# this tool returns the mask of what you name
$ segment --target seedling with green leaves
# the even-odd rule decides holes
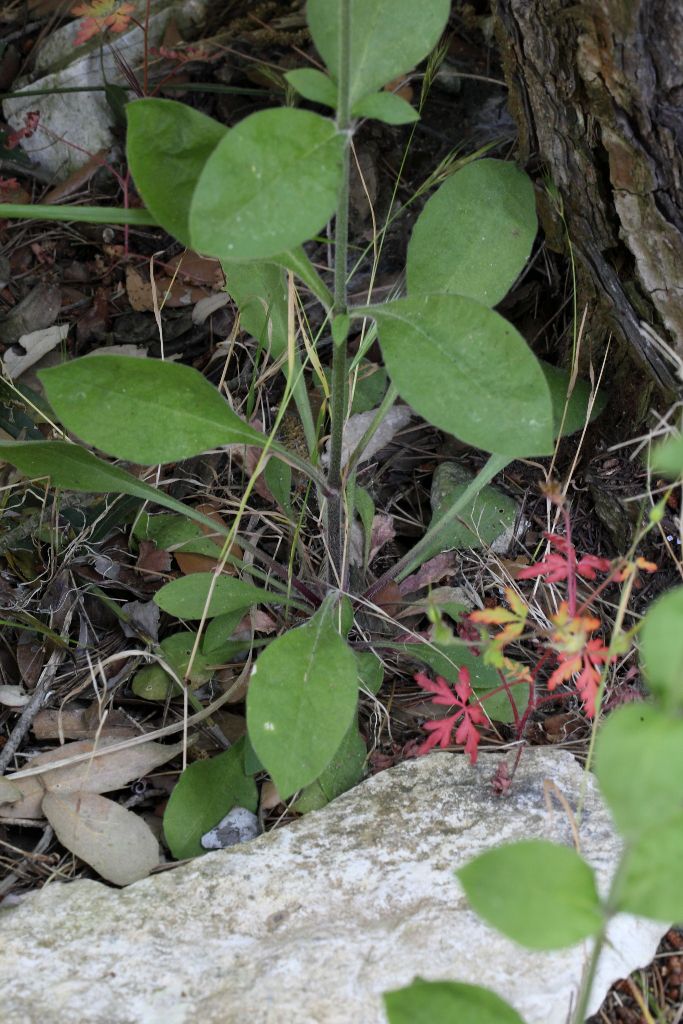
[[[199,625],[182,640],[193,648],[183,670],[190,687],[193,663],[229,642],[236,615],[260,604],[292,609],[300,620],[256,657],[247,694],[248,742],[212,773],[199,764],[186,770],[210,775],[223,794],[181,781],[167,811],[172,848],[181,857],[198,851],[197,836],[182,827],[182,809],[206,798],[212,814],[196,813],[197,829],[239,800],[250,775],[265,768],[285,800],[300,792],[300,809],[319,805],[360,777],[363,765],[356,718],[359,688],[377,689],[379,662],[354,646],[353,600],[358,608],[450,541],[456,522],[471,513],[476,497],[513,458],[552,454],[557,436],[584,425],[589,389],[577,384],[566,408],[567,378],[539,362],[519,332],[494,309],[526,265],[537,230],[533,184],[513,163],[495,159],[463,160],[430,197],[415,224],[407,254],[405,294],[384,303],[349,304],[349,178],[353,133],[362,117],[404,125],[416,121],[419,112],[383,87],[421,62],[438,42],[449,15],[450,0],[429,0],[418,8],[409,0],[308,0],[308,24],[327,71],[304,69],[287,73],[289,84],[305,98],[329,109],[327,115],[300,108],[262,109],[230,129],[180,102],[147,97],[128,104],[127,160],[145,210],[3,207],[3,215],[160,225],[185,246],[220,260],[244,329],[265,342],[271,358],[281,363],[286,386],[281,410],[294,401],[310,452],[307,459],[244,421],[222,394],[194,369],[175,363],[110,356],[80,358],[40,374],[54,417],[79,440],[0,442],[0,456],[32,478],[48,478],[54,487],[89,492],[126,494],[182,515],[224,537],[217,558],[241,571],[243,578],[209,573],[186,576],[161,587],[155,599],[160,608]],[[435,427],[490,454],[485,466],[438,515],[424,538],[385,574],[349,597],[348,538],[354,515],[372,521],[372,500],[356,483],[357,454],[342,462],[343,432],[348,413],[349,378],[377,336],[390,383],[368,435],[399,398]],[[265,472],[285,501],[293,469],[308,478],[322,515],[327,562],[324,580],[294,579],[230,553],[258,474]],[[222,526],[98,454],[152,468],[230,445],[261,450],[232,527]],[[323,470],[305,373],[316,353],[299,349],[290,300],[292,287],[306,288],[321,303],[333,353],[329,376],[329,461]],[[333,288],[328,287],[303,247],[334,220]],[[496,687],[500,679],[480,665],[474,693]],[[366,327],[361,351],[351,359],[348,338],[358,324]],[[474,659],[456,640],[445,656],[457,664]]]

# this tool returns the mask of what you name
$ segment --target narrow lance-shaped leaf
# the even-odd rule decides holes
[[[446,25],[450,9],[450,0],[423,0],[418,12],[412,0],[351,0],[350,81],[350,99],[352,105],[363,96],[375,91],[404,73],[413,69],[434,47]],[[315,45],[333,76],[338,79],[340,65],[339,42],[340,0],[307,0],[307,19]]]
[[[152,465],[191,457],[213,447],[235,443],[264,446],[266,437],[243,422],[211,383],[193,368],[176,363],[122,356],[103,355],[82,358],[41,372],[40,377],[51,405],[64,426],[86,442],[113,456],[146,465]]]
[[[184,103],[166,99],[144,98],[127,104],[127,153],[129,166],[136,186],[147,207],[166,230],[185,245],[190,245],[189,212],[192,197],[202,170],[207,160],[227,131],[226,127]]]
[[[299,245],[320,231],[331,217],[337,205],[340,184],[344,143],[333,122],[314,113],[298,109],[263,110],[247,117],[227,134],[207,160],[194,193],[190,213],[190,229],[193,247],[204,253],[226,260],[269,259]]]
[[[94,494],[124,494],[163,506],[227,535],[230,530],[221,527],[207,516],[169,496],[163,491],[143,482],[118,467],[113,466],[76,444],[68,442],[14,442],[0,441],[0,459],[8,462],[32,479],[47,479],[54,488]]]
[[[522,337],[510,323],[478,302],[462,296],[440,294],[400,300],[354,310],[354,314],[371,316],[377,321],[380,342],[388,372],[401,397],[429,422],[468,443],[488,451],[513,457],[548,454],[553,448],[553,414],[546,378],[538,362]]]
[[[446,180],[428,201],[414,226],[407,256],[407,287],[409,295],[444,293],[464,295],[492,308],[503,298],[527,262],[537,229],[534,189],[529,177],[512,163],[491,159],[483,159],[465,165]]]
[[[286,633],[270,644],[257,661],[251,677],[247,698],[248,734],[256,754],[270,774],[283,799],[317,779],[333,758],[353,720],[358,698],[357,668],[354,656],[335,628],[333,609],[328,601],[308,623]]]

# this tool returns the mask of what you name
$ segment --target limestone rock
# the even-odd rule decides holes
[[[214,853],[117,891],[92,881],[51,885],[1,914],[0,995],[5,1017],[15,1024],[235,1024],[244,1020],[254,1024],[383,1024],[382,992],[408,984],[415,977],[460,980],[490,986],[516,1007],[529,1024],[564,1024],[587,955],[584,946],[549,954],[525,951],[483,924],[466,904],[452,871],[494,844],[537,836],[571,844],[568,816],[557,801],[549,812],[545,800],[546,780],[556,785],[575,807],[583,773],[569,753],[541,747],[525,752],[509,799],[495,798],[488,783],[501,755],[482,755],[474,770],[462,756],[439,753],[378,774],[318,812],[240,846]],[[615,922],[594,990],[592,1009],[597,1008],[611,981],[650,961],[665,927],[625,916]],[[596,869],[604,892],[621,847],[593,781],[589,782],[581,835],[583,853]]]

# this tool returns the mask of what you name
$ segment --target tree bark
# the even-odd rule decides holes
[[[540,157],[560,194],[567,231],[581,268],[580,309],[588,302],[590,325],[623,340],[667,396],[680,392],[683,355],[683,3],[672,0],[497,0],[497,32],[509,89],[510,107],[520,130],[521,160]],[[552,222],[552,205],[548,202],[544,225],[550,233],[563,225]]]

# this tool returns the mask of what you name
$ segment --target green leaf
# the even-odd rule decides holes
[[[188,631],[182,631],[166,637],[159,645],[165,659],[181,680],[187,678],[193,687],[200,687],[210,680],[213,674],[213,659],[209,658],[199,647],[192,662],[192,668],[188,677],[187,673],[197,636],[196,632]]]
[[[240,608],[234,611],[217,616],[208,623],[204,632],[202,644],[202,651],[213,660],[224,650],[227,644],[231,642],[232,635],[236,629],[244,614],[244,609]],[[248,643],[242,645],[248,646]]]
[[[338,200],[344,143],[333,122],[314,113],[298,109],[273,109],[257,112],[244,119],[224,137],[207,161],[195,191],[190,211],[190,229],[193,247],[204,253],[228,260],[262,260],[274,257],[316,235],[333,215]]]
[[[134,536],[140,540],[151,540],[158,549],[167,551],[200,554],[215,558],[220,556],[222,545],[204,533],[197,523],[182,515],[163,514],[159,515],[142,514],[136,521]]]
[[[214,447],[235,443],[263,446],[267,438],[241,420],[219,393],[197,370],[177,363],[123,356],[103,355],[81,358],[39,373],[51,405],[64,426],[88,443],[113,456],[146,465],[152,465],[188,458]]]
[[[490,452],[515,457],[546,454],[552,451],[552,410],[546,378],[538,362],[522,337],[513,326],[496,313],[470,298],[443,294],[402,299],[353,311],[377,320],[380,342],[389,375],[403,399],[430,423],[452,434],[462,441]]]
[[[386,91],[381,91],[365,96],[355,104],[352,112],[354,116],[375,119],[391,125],[399,125],[413,123],[419,119],[420,115],[408,102],[399,95]]]
[[[683,861],[683,813],[679,812],[668,820],[649,829],[629,846],[617,895],[615,910],[627,912],[666,922],[683,921],[683,888],[678,881]]]
[[[555,437],[560,436],[560,428],[562,427],[561,436],[564,437],[583,429],[587,421],[591,422],[598,417],[606,405],[606,396],[602,391],[597,394],[589,418],[588,411],[590,401],[591,389],[588,383],[580,379],[576,379],[568,404],[567,395],[570,382],[570,375],[566,370],[551,365],[540,359],[539,364],[545,376],[550,394],[553,410],[553,431]],[[565,404],[567,408],[565,415]]]
[[[284,76],[287,82],[304,98],[312,102],[334,108],[337,104],[337,87],[330,77],[317,69],[309,68],[303,68],[286,72]]]
[[[626,837],[638,837],[641,833],[658,825],[683,809],[683,719],[671,717],[659,708],[644,704],[632,704],[613,711],[598,736],[596,747],[596,772],[601,789],[619,829]]]
[[[266,465],[264,473],[264,480],[280,508],[290,517],[292,514],[291,506],[292,474],[290,466],[278,459],[269,459]]]
[[[167,701],[175,692],[179,692],[177,685],[158,663],[141,668],[135,675],[131,687],[133,693],[142,699],[153,701]]]
[[[360,364],[358,376],[355,383],[350,414],[362,413],[376,408],[380,403],[387,389],[387,375],[384,369],[371,363],[365,362]]]
[[[496,848],[480,855],[456,873],[474,910],[485,920],[505,935],[530,949],[549,950],[570,946],[597,933],[602,926],[602,913],[592,868],[572,849],[543,840],[528,840]]]
[[[207,616],[212,618],[239,610],[245,610],[258,604],[296,604],[287,595],[268,591],[238,579],[224,575],[217,577],[211,572],[203,572],[181,577],[166,584],[154,595],[154,601],[163,610],[181,619],[201,619],[204,613],[210,588],[213,583],[213,590]]]
[[[353,720],[357,704],[358,687],[356,662],[353,653],[339,635],[333,623],[334,609],[327,602],[308,623],[286,633],[271,643],[257,661],[251,678],[247,696],[247,715],[248,733],[255,752],[270,774],[283,800],[317,779],[333,758]]]
[[[434,539],[432,545],[421,557],[421,561],[425,561],[437,553],[453,548],[461,549],[488,546],[514,525],[518,512],[518,506],[510,497],[496,487],[490,485],[483,487],[472,504],[462,510],[460,518]],[[453,504],[464,492],[475,475],[457,463],[443,463],[438,466],[433,479],[431,496],[433,516],[430,524],[431,528],[446,514]]]
[[[302,814],[322,808],[331,801],[357,784],[362,777],[367,755],[366,745],[359,733],[355,719],[334,757],[316,781],[307,786],[293,805],[293,810]]]
[[[366,94],[375,91],[404,73],[413,69],[434,47],[446,25],[450,9],[450,0],[427,0],[420,4],[419,14],[411,0],[351,0],[350,78],[350,99],[352,106]],[[340,7],[339,0],[307,0],[307,18],[313,40],[333,77],[339,79],[339,37]]]
[[[409,295],[443,292],[466,296],[492,308],[503,298],[526,264],[537,230],[534,190],[529,177],[512,163],[491,159],[483,159],[465,165],[446,180],[428,201],[414,226],[407,256],[407,288]]]
[[[373,653],[369,651],[356,653],[356,658],[358,674],[358,681],[360,686],[371,694],[376,695],[381,688],[384,676],[384,667],[380,659]]]
[[[683,586],[664,593],[649,609],[640,630],[640,650],[649,690],[658,697],[669,710],[681,710],[683,706]]]
[[[655,447],[652,457],[652,465],[655,470],[672,479],[677,479],[683,475],[683,435],[676,434]]]
[[[298,277],[327,310],[333,305],[333,296],[328,288],[301,246],[298,246],[273,258],[276,263],[285,269],[290,270]]]
[[[523,1020],[511,1006],[490,990],[462,983],[446,981],[426,981],[417,977],[409,986],[385,993],[383,997],[389,1024],[524,1024]]]
[[[216,523],[200,513],[117,467],[107,463],[78,445],[68,442],[12,442],[0,441],[0,458],[15,466],[23,473],[33,479],[47,478],[55,488],[95,494],[125,494],[169,508],[214,529],[218,529]]]
[[[217,824],[235,805],[256,812],[258,797],[256,783],[244,773],[244,741],[240,740],[228,750],[208,760],[198,761],[187,766],[172,792],[164,814],[163,824],[166,841],[173,856],[179,860],[205,854],[200,842],[202,836]]]
[[[360,518],[363,527],[364,541],[364,551],[363,558],[366,566],[369,558],[372,536],[372,528],[375,512],[375,507],[374,502],[368,491],[364,488],[356,485],[354,492],[354,506]]]
[[[227,128],[184,103],[163,99],[146,98],[133,101],[126,106],[128,123],[127,142],[128,163],[136,186],[146,205],[160,224],[171,234],[185,245],[190,245],[189,212],[193,194],[206,161],[227,132]]]
[[[240,327],[262,344],[270,353],[273,359],[279,358],[287,349],[288,327],[287,290],[283,269],[275,263],[254,261],[246,263],[226,262],[223,267],[226,277],[226,289],[238,307],[240,314]]]

